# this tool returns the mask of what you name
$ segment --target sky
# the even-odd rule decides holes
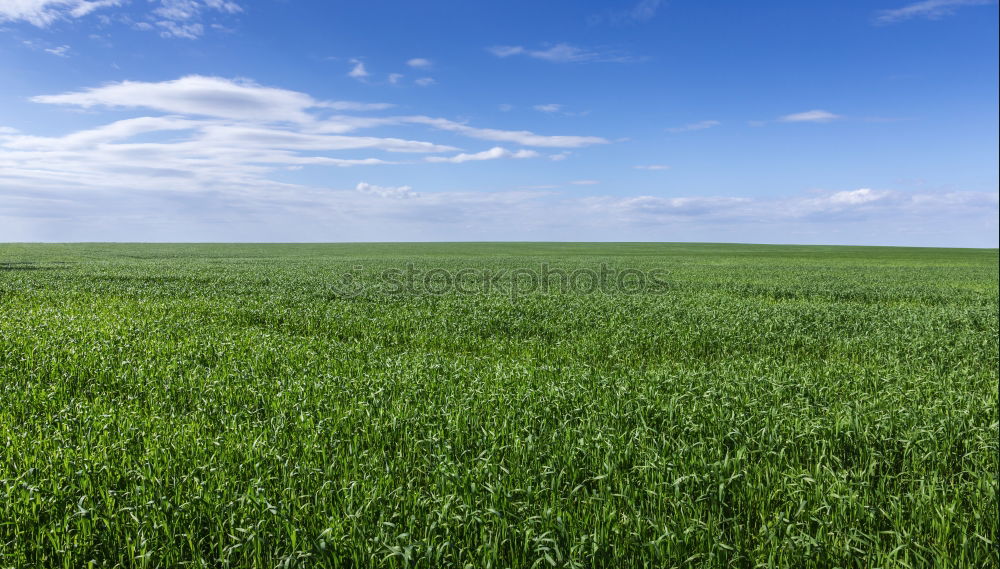
[[[731,1],[705,0],[525,1],[85,0],[0,0],[0,241],[676,241],[981,247],[998,246],[998,11],[994,0],[927,0]]]

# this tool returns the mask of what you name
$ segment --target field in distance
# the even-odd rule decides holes
[[[0,567],[790,567],[997,567],[998,559],[998,252],[982,250],[679,244],[465,244],[213,245],[0,245]]]

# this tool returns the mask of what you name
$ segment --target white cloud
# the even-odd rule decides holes
[[[655,17],[657,11],[663,0],[641,0],[628,12],[628,17],[631,21],[638,22],[644,22],[650,20]]]
[[[993,4],[995,0],[925,0],[912,3],[899,8],[884,10],[877,12],[874,21],[878,24],[890,24],[911,19],[924,18],[922,19],[936,20],[953,14],[957,9],[967,6],[977,6]]]
[[[199,22],[191,22],[185,23],[172,20],[162,20],[154,23],[161,29],[160,33],[161,37],[168,37],[188,39],[196,39],[202,35],[204,31],[203,25]]]
[[[841,191],[833,194],[826,198],[830,204],[841,205],[857,205],[876,201],[890,196],[890,193],[886,191],[876,191],[866,188],[849,191]]]
[[[415,80],[414,83],[419,86],[426,87],[435,84],[436,80],[430,77],[423,77]]]
[[[603,51],[583,48],[564,43],[559,43],[546,48],[533,50],[520,46],[496,46],[488,47],[487,51],[498,57],[503,58],[517,55],[521,55],[536,59],[556,63],[614,62],[619,63],[634,62],[638,59],[622,53],[613,51]]]
[[[423,124],[440,129],[459,133],[474,138],[493,141],[515,143],[523,146],[572,148],[607,143],[610,141],[600,137],[588,136],[549,136],[539,135],[529,131],[513,131],[470,127],[464,124],[444,119],[419,116],[407,117],[401,120],[418,124]]]
[[[403,79],[404,75],[397,73],[390,73],[388,76],[389,83],[394,85],[399,83]]]
[[[571,155],[571,152],[567,151],[564,151],[559,153],[548,155],[549,159],[553,161],[563,161]]]
[[[303,187],[275,180],[276,172],[312,167],[351,167],[382,166],[400,163],[399,155],[453,153],[460,150],[448,144],[414,138],[354,135],[355,131],[369,128],[399,126],[424,127],[425,133],[444,131],[471,138],[503,141],[524,146],[567,148],[608,142],[598,137],[540,135],[531,132],[481,128],[429,116],[362,116],[328,113],[332,111],[364,111],[387,108],[386,104],[322,101],[304,93],[260,85],[249,80],[233,80],[214,77],[193,76],[156,83],[128,81],[72,92],[34,97],[33,102],[89,109],[128,109],[147,113],[57,135],[39,136],[0,126],[0,191],[19,192],[19,199],[35,200],[44,192],[69,192],[74,195],[116,192],[164,195],[215,195],[238,196],[265,190],[282,193]],[[508,150],[499,146],[482,152],[454,154],[434,161],[452,163],[503,158],[521,159],[541,156],[535,149]],[[401,163],[417,164],[424,162],[412,159]],[[0,194],[0,218],[4,199]]]
[[[351,62],[353,65],[352,69],[348,72],[347,76],[357,79],[362,80],[368,77],[369,75],[364,63],[356,59],[352,59]]]
[[[159,174],[127,177],[129,164],[113,177],[54,176],[45,180],[21,177],[8,169],[4,152],[0,148],[0,241],[68,240],[179,241],[324,241],[533,240],[686,241],[873,244],[996,247],[998,202],[997,192],[904,192],[889,190],[848,190],[763,198],[741,196],[585,195],[550,184],[525,185],[517,190],[476,192],[475,188],[417,193],[408,186],[382,186],[364,182],[343,186],[320,187],[276,182],[239,170],[235,176],[228,164],[217,165],[228,174],[214,179],[184,178],[168,163]]]
[[[314,113],[328,107],[364,107],[364,104],[321,103],[302,93],[264,87],[250,82],[234,82],[216,78],[192,77],[161,83],[125,82],[73,93],[35,97],[35,102],[89,107],[137,107],[157,110],[172,114],[125,119],[59,136],[35,136],[5,129],[0,141],[0,181],[24,188],[41,189],[66,186],[85,188],[137,188],[147,191],[207,192],[220,188],[254,187],[278,184],[269,178],[275,170],[312,166],[346,167],[391,164],[381,153],[431,153],[455,151],[453,146],[425,141],[390,137],[346,136],[339,133],[373,125],[377,119],[362,117],[320,117]],[[372,156],[356,156],[362,152],[376,153]],[[350,152],[348,156],[336,156],[340,152]]]
[[[86,108],[97,107],[143,107],[167,112],[222,117],[303,122],[311,120],[305,109],[318,105],[316,101],[303,93],[261,86],[249,81],[233,81],[216,77],[188,76],[180,79],[156,83],[125,81],[85,90],[57,95],[33,96],[32,101],[43,103],[73,105]]]
[[[337,110],[378,110],[392,107],[383,103],[361,103],[346,101],[318,101],[303,93],[282,89],[262,86],[249,80],[232,80],[223,78],[192,75],[174,80],[159,82],[145,82],[125,81],[79,91],[55,95],[45,95],[33,97],[34,102],[77,106],[85,108],[101,107],[122,108],[144,108],[173,113],[253,120],[307,122],[314,120],[307,110],[317,108],[327,108]]]
[[[371,194],[386,198],[402,199],[419,197],[420,194],[413,191],[412,187],[406,186],[391,187],[374,185],[363,182],[359,182],[356,187],[356,191],[366,194]]]
[[[737,223],[808,223],[821,228],[844,223],[874,219],[891,224],[902,218],[918,218],[939,215],[985,217],[996,216],[998,194],[972,192],[916,193],[863,189],[834,192],[815,192],[811,195],[770,198],[756,198],[729,196],[663,197],[658,196],[606,197],[587,198],[586,203],[592,209],[620,219],[644,224],[657,223],[671,223],[686,219],[704,222]]]
[[[396,105],[388,103],[366,103],[351,101],[322,101],[315,104],[316,108],[326,108],[341,111],[372,111],[389,109]]]
[[[557,104],[551,103],[549,104],[545,104],[535,105],[533,108],[537,111],[548,113],[552,113],[559,112],[562,108],[562,104]]]
[[[577,180],[569,182],[570,184],[575,185],[595,185],[600,184],[600,181],[594,180],[584,179],[586,180]]]
[[[665,197],[641,195],[629,197],[595,197],[586,199],[585,203],[592,211],[602,211],[613,217],[638,223],[665,222],[679,218],[692,217],[710,218],[717,216],[725,217],[732,209],[753,203],[752,199],[737,197]]]
[[[531,57],[552,62],[579,62],[593,60],[600,56],[595,52],[566,44],[558,44],[547,49],[530,51],[525,53]]]
[[[195,19],[206,9],[211,9],[231,14],[242,12],[242,8],[235,2],[224,0],[160,0],[160,6],[153,10],[154,14],[162,18],[175,21],[187,21]]]
[[[412,58],[406,62],[409,67],[420,69],[431,68],[432,64],[430,60],[423,58]]]
[[[407,124],[416,124],[456,133],[476,139],[517,144],[523,146],[570,148],[609,143],[605,138],[591,136],[555,136],[541,135],[528,131],[515,131],[474,127],[446,119],[425,116],[367,117],[338,116],[320,120],[314,112],[324,109],[351,111],[386,109],[392,105],[381,103],[363,103],[344,101],[320,101],[304,93],[260,85],[250,80],[233,80],[217,77],[190,76],[179,79],[155,83],[126,81],[75,92],[32,97],[33,102],[78,106],[84,108],[106,107],[113,108],[143,108],[183,115],[193,115],[258,122],[290,122],[310,125],[314,130],[328,132],[348,132],[361,128]]]
[[[44,49],[45,52],[59,57],[68,57],[68,53],[71,48],[67,45],[62,45],[57,47]]]
[[[46,27],[57,20],[82,17],[97,9],[120,5],[122,0],[5,0],[0,3],[0,22],[7,21],[24,21],[39,27]]]
[[[379,157],[344,158],[327,155],[336,151],[360,151],[402,153],[445,152],[454,148],[423,141],[388,138],[315,134],[294,129],[225,120],[170,117],[142,117],[114,122],[103,126],[58,137],[9,135],[0,140],[0,179],[17,179],[21,185],[45,187],[53,183],[93,187],[168,188],[179,191],[207,191],[216,186],[229,187],[234,184],[269,185],[268,175],[276,169],[306,165],[346,167],[392,163]],[[141,135],[144,141],[134,140]]]
[[[526,190],[538,190],[555,189],[561,187],[556,184],[537,184],[535,185],[519,186],[518,190],[519,189]]]
[[[331,135],[255,125],[208,124],[201,127],[204,142],[219,144],[220,146],[231,145],[246,148],[277,148],[291,150],[342,150],[373,149],[391,152],[420,153],[433,153],[456,150],[452,147],[424,141],[379,137]]]
[[[653,171],[661,171],[670,169],[671,167],[667,165],[654,164],[650,165],[637,165],[632,168],[637,169]]]
[[[535,151],[523,149],[513,152],[501,147],[494,147],[488,150],[473,154],[463,153],[450,157],[431,156],[424,159],[428,162],[445,163],[461,163],[471,161],[476,161],[491,160],[503,158],[513,158],[517,159],[538,157],[540,155]]]
[[[198,39],[204,32],[204,26],[201,21],[203,12],[210,11],[220,12],[232,15],[243,11],[240,5],[234,2],[226,0],[159,0],[159,6],[153,10],[149,21],[140,23],[151,23],[160,30],[160,36],[171,38]]]
[[[778,120],[782,122],[809,122],[824,123],[829,122],[843,118],[842,116],[834,114],[824,110],[813,110],[809,111],[791,114],[780,117]]]
[[[143,117],[121,120],[91,129],[75,132],[61,137],[25,136],[9,137],[3,147],[21,150],[63,150],[86,149],[101,144],[127,139],[146,133],[190,130],[201,127],[202,123],[196,120],[173,117]]]
[[[706,120],[675,127],[667,128],[668,132],[674,133],[678,133],[703,130],[715,127],[721,125],[720,121],[714,120]]]
[[[160,36],[177,38],[196,39],[204,33],[204,26],[201,21],[204,13],[211,11],[232,15],[243,11],[240,5],[228,0],[152,0],[153,9],[148,13],[132,21],[133,27],[142,30],[160,29]],[[128,0],[0,0],[0,21],[23,21],[39,27],[46,27],[58,20],[75,19],[84,17],[93,12],[126,4]]]
[[[486,49],[495,56],[503,58],[515,55],[520,55],[526,53],[525,47],[520,46],[493,46]]]
[[[589,17],[590,24],[609,23],[613,25],[620,25],[637,24],[647,22],[654,18],[659,8],[663,4],[662,0],[640,0],[629,9],[617,11],[610,11]]]

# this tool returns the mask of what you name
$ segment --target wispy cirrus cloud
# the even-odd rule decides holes
[[[24,40],[20,44],[34,51],[39,51],[63,58],[69,57],[72,50],[71,46],[63,44],[59,45],[51,44],[34,40]]]
[[[662,171],[669,170],[671,167],[667,165],[657,164],[652,164],[648,165],[637,165],[632,167],[635,169],[653,171]]]
[[[97,126],[44,136],[0,125],[0,240],[273,240],[542,239],[723,240],[886,242],[941,244],[994,246],[998,201],[996,192],[907,192],[891,189],[863,188],[774,197],[749,197],[736,190],[715,195],[666,195],[578,178],[555,187],[546,179],[524,180],[522,189],[487,191],[449,180],[450,188],[423,187],[400,180],[402,163],[414,168],[474,166],[485,161],[567,156],[569,149],[610,143],[602,137],[537,134],[531,131],[488,128],[426,115],[382,115],[389,105],[325,100],[305,93],[258,84],[246,79],[192,76],[163,82],[122,82],[34,98],[35,103],[85,109]],[[298,168],[333,168],[342,180],[324,174],[316,186],[287,176]],[[481,151],[460,149],[454,138],[503,143]],[[365,136],[365,130],[376,128],[395,136]],[[525,176],[549,162],[537,161]],[[947,237],[941,227],[959,227]],[[103,120],[103,111],[115,111],[111,119]],[[136,116],[121,118],[122,110]]]
[[[931,192],[917,193],[862,188],[853,190],[811,192],[805,195],[763,198],[731,196],[703,196],[665,197],[648,195],[629,197],[588,197],[584,202],[591,208],[624,221],[643,224],[672,223],[687,220],[733,223],[761,222],[776,223],[805,223],[827,228],[841,223],[874,220],[893,225],[905,218],[907,224],[921,218],[948,217],[969,217],[981,219],[995,217],[998,207],[998,194],[982,192]]]
[[[276,180],[275,173],[307,167],[357,167],[424,163],[399,156],[452,153],[461,150],[451,144],[406,136],[363,136],[356,131],[379,127],[408,126],[425,127],[425,135],[442,131],[477,140],[497,140],[527,146],[570,148],[607,142],[600,137],[542,135],[527,131],[480,128],[442,118],[423,116],[381,116],[342,114],[351,111],[375,111],[390,108],[387,104],[321,100],[304,93],[261,85],[247,79],[235,80],[216,77],[190,76],[163,82],[125,81],[71,92],[33,97],[33,102],[89,110],[95,114],[104,110],[156,113],[118,120],[56,136],[40,136],[0,126],[0,186],[36,192],[72,188],[89,191],[124,190],[188,194],[243,192],[251,188],[284,188],[288,185]],[[466,152],[438,157],[430,162],[453,163],[538,157],[538,151],[526,149],[510,150],[498,146],[479,152]]]
[[[361,103],[350,101],[321,101],[301,92],[263,86],[246,79],[233,80],[217,77],[192,75],[173,80],[158,82],[124,81],[68,93],[31,97],[32,102],[72,106],[88,109],[100,107],[115,108],[145,108],[171,113],[208,116],[237,119],[300,122],[311,122],[315,117],[308,112],[312,109],[326,108],[350,111],[383,110],[393,106],[386,103]]]
[[[23,21],[38,27],[46,27],[59,19],[73,19],[83,17],[98,9],[121,5],[123,0],[7,0],[0,3],[0,22],[9,21]]]
[[[511,151],[501,147],[494,147],[488,150],[476,153],[463,153],[449,157],[432,156],[425,158],[425,161],[439,163],[460,163],[474,161],[493,160],[503,158],[513,158],[518,159],[539,157],[539,153],[535,151],[523,149],[516,151]]]
[[[469,137],[492,141],[518,144],[523,146],[569,148],[575,148],[609,143],[610,141],[602,137],[588,136],[540,135],[530,131],[523,130],[515,131],[472,127],[468,125],[446,119],[418,116],[402,117],[397,120],[417,124],[422,124],[443,130],[459,133]]]
[[[246,184],[253,186],[272,183],[268,176],[277,170],[309,166],[368,166],[393,163],[381,157],[338,157],[336,152],[431,153],[454,151],[454,147],[420,140],[385,137],[328,135],[292,124],[257,123],[221,118],[163,116],[126,119],[61,136],[36,136],[18,133],[0,136],[0,183],[14,181],[22,187],[46,188],[55,185],[98,188],[123,187],[150,189],[163,188],[183,192],[197,192]]]
[[[563,105],[559,104],[551,103],[549,104],[544,104],[534,105],[533,109],[540,112],[550,113],[554,113],[558,112],[562,109]]]
[[[152,24],[158,28],[161,36],[191,39],[195,39],[204,34],[203,13],[213,11],[232,15],[244,11],[240,5],[230,0],[160,0],[160,6],[152,11]]]
[[[505,58],[515,56],[522,56],[554,63],[626,63],[639,61],[641,59],[618,51],[586,48],[580,47],[565,43],[558,43],[550,46],[538,49],[532,49],[517,45],[503,45],[487,47],[487,51],[500,58]]]
[[[668,128],[667,131],[673,133],[679,133],[703,130],[719,126],[722,122],[715,120],[705,120],[674,127]]]
[[[552,115],[553,114],[557,114],[570,117],[580,117],[589,115],[591,112],[590,110],[578,111],[569,111],[565,110],[566,106],[562,104],[554,103],[547,103],[545,104],[538,104],[533,106],[532,109],[536,111]]]
[[[150,0],[151,10],[136,19],[121,15],[118,20],[130,23],[134,27],[141,30],[156,30],[163,37],[195,39],[203,35],[205,29],[204,20],[207,13],[234,15],[244,11],[239,4],[230,0]],[[113,8],[127,5],[129,0],[7,0],[0,3],[0,22],[26,22],[42,29],[60,20],[73,20],[82,18],[96,12],[107,13]]]
[[[361,182],[356,185],[355,190],[361,193],[375,195],[385,198],[402,199],[420,197],[419,193],[413,191],[412,187],[407,185],[401,186],[383,186],[375,185],[364,182]]]
[[[626,17],[629,21],[636,22],[645,22],[654,18],[663,2],[663,0],[641,0],[626,12]]]
[[[877,12],[873,20],[875,24],[882,25],[891,24],[913,19],[923,19],[936,20],[953,14],[961,7],[989,5],[995,3],[995,0],[922,0],[899,8],[882,10]]]
[[[620,10],[610,10],[590,16],[588,20],[591,25],[606,23],[619,26],[645,23],[653,19],[662,5],[664,0],[639,0],[637,3],[626,9]]]
[[[423,58],[411,58],[406,62],[409,67],[417,69],[426,69],[432,67],[432,63],[429,59]]]
[[[824,123],[831,122],[845,117],[823,110],[811,110],[809,111],[790,114],[779,117],[777,121],[784,122],[803,122]]]
[[[245,240],[255,241],[408,240],[532,240],[743,241],[788,243],[915,244],[995,247],[998,194],[980,192],[905,192],[867,188],[758,198],[735,195],[583,195],[555,184],[539,184],[498,191],[416,189],[409,185],[384,185],[362,181],[346,187],[318,187],[272,182],[219,187],[177,198],[177,189],[151,188],[139,193],[128,187],[104,186],[80,187],[57,183],[29,191],[0,177],[0,240],[129,240],[192,241]]]
[[[45,48],[44,50],[45,52],[58,57],[68,57],[71,49],[69,45],[62,45],[51,48]]]

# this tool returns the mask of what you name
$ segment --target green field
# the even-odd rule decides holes
[[[998,567],[998,252],[983,250],[671,244],[0,245],[0,567],[82,567]],[[600,269],[620,275],[628,268],[631,280],[586,284]],[[407,270],[418,275],[401,286],[394,275]]]

